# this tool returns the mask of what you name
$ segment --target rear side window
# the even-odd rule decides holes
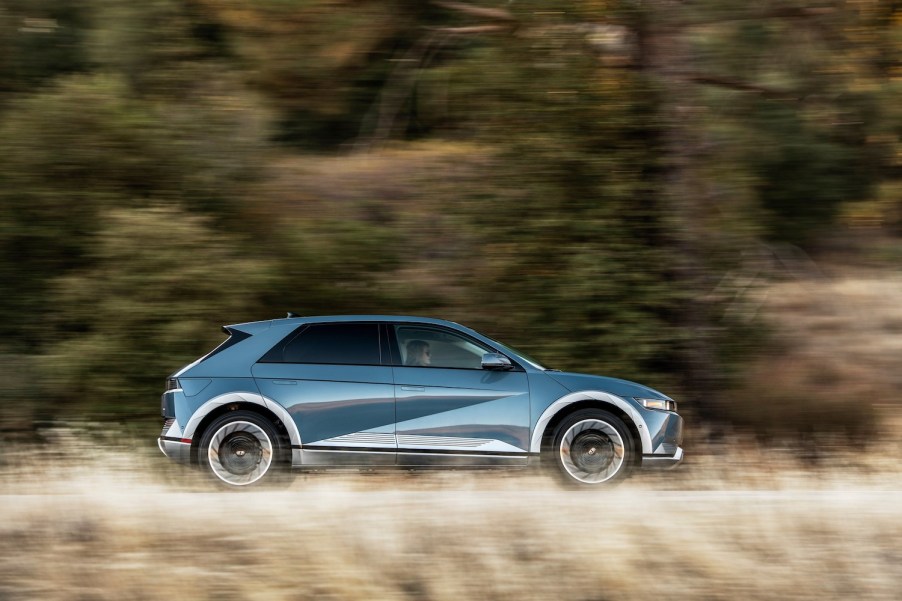
[[[215,355],[250,337],[251,335],[245,332],[238,330],[231,330],[223,326],[223,331],[230,336],[214,349],[202,358],[203,361]]]
[[[345,364],[350,365],[381,365],[378,324],[342,324],[314,324],[301,329],[281,342],[262,358],[260,362],[279,363]]]

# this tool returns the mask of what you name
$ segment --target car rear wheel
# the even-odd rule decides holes
[[[557,473],[564,484],[584,488],[599,488],[609,486],[627,477],[631,471],[635,462],[633,439],[629,430],[620,418],[606,411],[593,409],[584,409],[567,416],[556,428],[552,446],[549,452]]]
[[[265,418],[250,411],[233,411],[217,418],[205,431],[198,449],[198,460],[216,482],[229,488],[266,485],[285,481],[288,468],[288,447],[274,426]]]

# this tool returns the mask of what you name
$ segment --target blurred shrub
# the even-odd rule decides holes
[[[306,148],[332,147],[356,136],[398,60],[412,60],[405,54],[425,32],[420,26],[426,25],[439,10],[430,3],[398,0],[370,0],[337,4],[328,0],[315,0],[301,3],[264,0],[251,3],[231,0],[200,0],[199,4],[228,37],[230,52],[255,67],[246,71],[247,82],[253,88],[260,91],[279,109],[281,116],[275,138],[279,141]]]
[[[85,39],[90,29],[92,6],[95,2],[91,0],[5,0],[0,6],[0,92],[9,91],[21,92],[41,85],[59,75],[87,70],[90,63],[85,46]]]
[[[398,255],[395,246],[400,243],[398,236],[375,224],[355,220],[350,214],[344,220],[299,218],[275,220],[273,233],[267,245],[271,259],[279,269],[279,279],[262,292],[266,306],[273,307],[273,317],[287,310],[309,315],[320,314],[355,314],[377,313],[387,310],[399,300],[391,295],[391,273],[398,265]]]
[[[764,438],[815,441],[820,437],[838,436],[841,441],[853,440],[864,444],[874,436],[876,424],[875,404],[883,398],[879,385],[872,383],[873,371],[828,355],[810,356],[772,347],[773,354],[765,355],[749,365],[742,385],[735,394],[731,394],[726,414],[729,420],[738,426],[750,428]]]
[[[85,42],[86,49],[96,68],[122,76],[133,92],[146,96],[163,96],[173,98],[186,98],[207,84],[209,79],[222,77],[222,72],[228,70],[228,64],[219,60],[228,55],[228,47],[218,24],[207,17],[196,3],[179,0],[149,0],[142,2],[132,2],[128,0],[94,0],[93,27]]]
[[[847,126],[844,132],[805,117],[799,110],[792,107],[765,102],[758,104],[747,118],[757,130],[750,136],[757,141],[747,148],[750,165],[756,177],[756,193],[765,215],[764,222],[772,237],[798,243],[810,242],[814,236],[821,234],[833,223],[843,202],[857,201],[869,198],[876,180],[874,171],[881,161],[865,143],[863,127],[868,119],[863,108],[849,107],[841,115],[860,126],[857,131]]]
[[[43,350],[41,369],[51,397],[94,412],[114,414],[152,414],[152,400],[160,394],[163,377],[212,348],[223,338],[219,328],[225,319],[232,323],[261,316],[255,312],[261,296],[276,276],[272,263],[255,252],[239,236],[214,228],[210,220],[174,207],[161,206],[141,209],[110,209],[99,212],[102,228],[88,248],[93,265],[55,280],[51,297],[55,312],[45,317],[56,327]],[[55,403],[46,410],[55,411],[62,409]]]
[[[168,202],[227,217],[235,212],[235,196],[246,182],[253,180],[258,168],[255,130],[244,125],[247,116],[242,106],[162,106],[148,104],[132,97],[121,78],[101,76],[75,76],[37,94],[17,100],[0,119],[0,201],[5,209],[0,214],[0,247],[6,260],[0,262],[0,278],[17,283],[0,296],[0,332],[32,332],[16,341],[33,347],[40,333],[33,330],[43,319],[32,310],[47,304],[44,294],[46,280],[91,262],[85,250],[103,222],[101,216],[108,209]]]

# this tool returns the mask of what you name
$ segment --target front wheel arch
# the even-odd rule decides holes
[[[593,399],[589,399],[582,401],[578,401],[568,405],[556,413],[548,423],[542,435],[541,454],[543,458],[547,458],[552,450],[554,435],[560,423],[574,413],[584,409],[595,409],[605,411],[619,418],[628,429],[632,439],[633,449],[633,467],[637,467],[641,462],[643,454],[641,436],[637,426],[631,417],[620,408],[610,403]]]

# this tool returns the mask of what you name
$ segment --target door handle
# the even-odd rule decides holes
[[[294,380],[272,380],[273,384],[282,385],[296,385],[298,381]]]
[[[403,386],[403,385],[399,387],[402,391],[421,392],[425,392],[425,387],[419,386]]]

